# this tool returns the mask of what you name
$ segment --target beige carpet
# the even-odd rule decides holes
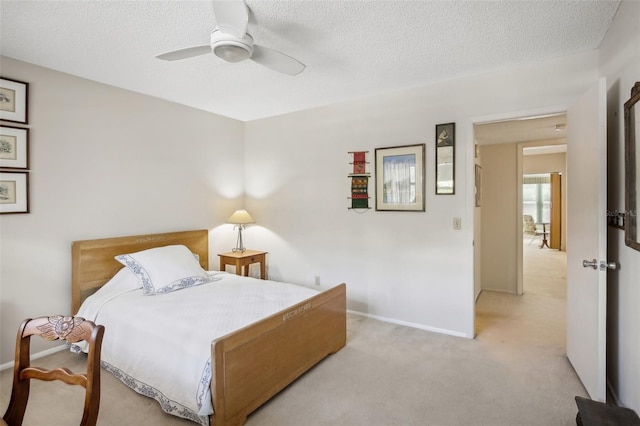
[[[568,426],[575,425],[576,406],[573,397],[587,395],[565,356],[565,253],[525,245],[525,292],[523,296],[486,292],[480,296],[477,307],[477,338],[473,340],[442,335],[391,324],[353,315],[348,318],[348,346],[325,360],[250,416],[247,426],[365,425],[369,426],[404,425]],[[157,403],[132,391],[104,372],[99,425],[194,425],[189,422],[164,414]],[[25,425],[78,425],[83,397],[75,388],[61,384],[34,382]],[[39,364],[75,366],[78,361],[76,356],[65,351],[39,360]],[[0,413],[4,413],[10,393],[11,370],[0,373]]]

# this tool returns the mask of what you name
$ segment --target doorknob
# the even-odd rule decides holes
[[[584,268],[590,267],[595,270],[596,269],[598,269],[598,261],[595,259],[594,259],[590,261],[588,260],[583,260],[582,264]]]
[[[604,270],[608,269],[613,270],[617,270],[617,263],[615,262],[609,262],[601,261],[600,264],[600,270]]]

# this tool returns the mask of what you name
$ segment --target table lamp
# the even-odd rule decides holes
[[[231,252],[242,252],[247,251],[243,244],[242,232],[244,228],[245,224],[255,223],[255,221],[247,211],[243,209],[238,209],[227,219],[227,223],[231,223],[235,225],[233,229],[238,228],[238,236],[236,246]]]

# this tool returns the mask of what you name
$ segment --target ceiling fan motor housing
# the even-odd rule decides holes
[[[253,52],[253,38],[247,33],[241,38],[223,32],[218,29],[211,32],[211,47],[215,55],[228,62],[238,62],[250,58]]]

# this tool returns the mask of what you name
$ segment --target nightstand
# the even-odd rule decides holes
[[[226,271],[226,265],[231,265],[235,266],[237,275],[241,275],[248,276],[249,269],[249,265],[255,263],[260,263],[260,279],[266,279],[266,256],[267,252],[251,250],[246,250],[243,252],[229,252],[218,254],[220,258],[220,271]]]

